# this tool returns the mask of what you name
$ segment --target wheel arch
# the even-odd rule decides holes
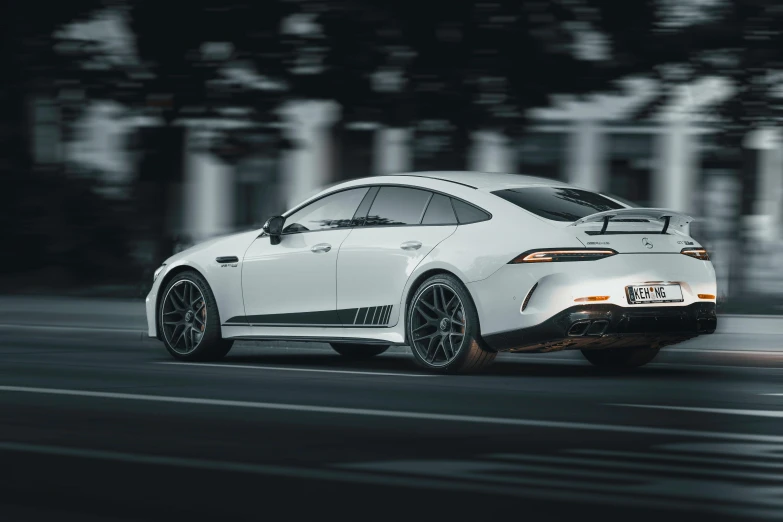
[[[460,281],[471,300],[475,308],[475,300],[463,278],[453,271],[443,267],[434,267],[425,270],[415,276],[408,286],[402,310],[403,314],[402,319],[404,336],[406,344],[408,344],[408,331],[407,324],[409,308],[411,302],[414,295],[423,282],[432,277],[440,274],[449,275]],[[479,319],[479,333],[480,331],[480,317]]]
[[[203,272],[191,265],[182,264],[172,268],[164,275],[159,287],[156,298],[155,310],[156,337],[160,340],[162,340],[162,331],[160,323],[160,316],[159,312],[160,308],[160,304],[166,287],[175,276],[184,272],[192,271],[197,273],[206,281],[208,281]]]

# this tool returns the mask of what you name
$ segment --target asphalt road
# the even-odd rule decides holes
[[[325,349],[270,347],[238,343],[222,364],[173,364],[161,345],[132,330],[0,325],[0,520],[472,520],[638,520],[746,520],[783,518],[783,353],[749,351],[672,349],[648,367],[625,373],[599,371],[582,361],[578,353],[500,357],[487,373],[471,376],[434,376],[418,370],[407,353],[388,353],[365,362],[350,362]]]

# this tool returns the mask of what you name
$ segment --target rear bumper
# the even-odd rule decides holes
[[[635,307],[625,307],[612,304],[602,304],[573,306],[534,326],[484,336],[484,341],[493,349],[499,351],[542,352],[566,349],[591,349],[617,347],[650,346],[654,345],[663,346],[677,343],[699,335],[714,333],[717,323],[715,303],[705,302],[685,306]]]

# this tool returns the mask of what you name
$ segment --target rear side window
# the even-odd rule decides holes
[[[450,198],[439,194],[434,194],[427,208],[422,221],[422,225],[440,225],[457,224],[457,220],[451,202]]]
[[[402,187],[382,187],[375,198],[365,221],[365,226],[402,225],[416,225],[420,224],[427,204],[430,198],[431,193],[424,190]]]
[[[574,221],[595,213],[624,208],[622,205],[599,194],[579,189],[564,187],[526,187],[494,191],[492,193],[526,210],[544,218],[556,221]]]
[[[482,210],[464,202],[452,198],[453,208],[458,219],[459,224],[466,224],[473,223],[490,219],[492,217]]]

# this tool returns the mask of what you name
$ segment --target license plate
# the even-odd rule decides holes
[[[683,298],[681,288],[679,284],[672,284],[654,285],[635,285],[626,287],[626,292],[629,304],[659,303],[682,302]]]

